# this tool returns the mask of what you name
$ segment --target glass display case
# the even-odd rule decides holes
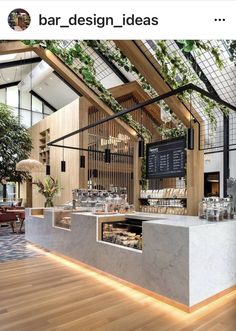
[[[101,223],[102,229],[102,241],[103,241],[119,245],[136,249],[142,250],[142,221],[140,220],[136,220],[128,219],[130,220],[121,221],[105,222]]]
[[[128,204],[127,199],[127,189],[123,187],[114,187],[109,191],[104,190],[88,189],[77,189],[73,190],[73,209],[86,208],[91,211],[98,214],[117,213],[125,213],[134,211],[134,206]]]
[[[59,228],[66,229],[70,230],[71,228],[71,215],[72,211],[64,210],[54,210],[54,226]]]

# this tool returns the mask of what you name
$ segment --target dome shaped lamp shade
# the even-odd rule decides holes
[[[31,159],[20,160],[16,165],[16,170],[19,171],[30,172],[28,173],[35,172],[42,172],[44,171],[44,167],[42,163],[37,160]]]

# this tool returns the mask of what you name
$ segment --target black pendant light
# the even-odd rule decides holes
[[[191,126],[189,129],[188,127],[187,134],[187,149],[190,150],[194,150],[194,130]]]
[[[143,138],[142,132],[143,128],[143,108],[141,108],[141,137],[138,143],[138,155],[141,159],[142,158],[144,157],[145,149],[145,142]]]
[[[82,151],[82,155],[80,155],[80,168],[85,168],[85,156],[83,154],[83,149]],[[84,148],[83,143],[83,131],[82,134],[82,148]]]
[[[187,133],[187,149],[190,150],[194,150],[194,129],[191,127],[192,121],[190,118],[190,128],[188,128]],[[192,114],[192,90],[190,93],[190,114]]]
[[[63,149],[63,153],[62,151],[63,156],[63,160],[61,162],[61,172],[66,172],[66,163],[64,159],[64,146]],[[63,141],[63,147],[64,145],[64,139]]]
[[[111,163],[111,150],[108,148],[105,149],[104,159],[105,163]]]
[[[98,177],[98,169],[93,169],[92,172],[93,177],[96,178]]]
[[[82,155],[80,157],[80,168],[85,168],[85,157],[86,156]]]
[[[46,164],[46,175],[50,175],[50,165],[48,164]]]
[[[66,163],[63,159],[61,162],[61,172],[66,172]]]
[[[140,158],[144,157],[145,145],[145,143],[143,139],[141,139],[140,141],[139,139],[138,146],[138,154]]]
[[[108,135],[107,142],[107,148],[105,149],[104,156],[104,162],[107,163],[111,163],[111,149],[110,151],[108,144],[109,146],[109,137]]]

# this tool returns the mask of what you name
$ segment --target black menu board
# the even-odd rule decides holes
[[[185,136],[180,138],[177,138],[169,140],[165,140],[149,144],[147,144],[147,165],[146,163],[147,169],[147,179],[157,178],[178,177],[184,177],[185,175],[186,148],[186,140]]]

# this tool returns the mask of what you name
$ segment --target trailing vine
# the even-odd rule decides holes
[[[98,51],[110,61],[112,61],[116,63],[119,67],[124,68],[126,72],[137,75],[140,81],[140,84],[144,91],[145,91],[152,97],[158,96],[156,92],[148,82],[145,78],[130,61],[120,50],[118,47],[114,46],[114,48],[113,49],[103,42],[96,40],[86,40],[85,43],[90,47]]]
[[[195,74],[192,73],[182,58],[175,52],[170,53],[165,40],[161,40],[156,42],[156,46],[155,53],[157,59],[161,66],[161,72],[165,81],[174,89],[188,84],[189,83],[196,83],[199,81],[199,77]],[[198,94],[205,104],[203,111],[207,117],[209,121],[212,130],[215,131],[217,127],[217,120],[214,115],[214,111],[217,107],[217,103],[202,95],[198,93]],[[192,47],[184,48],[190,51],[190,50],[197,47],[208,51],[213,53],[216,60],[217,58],[217,64],[221,69],[223,64],[218,52],[214,49],[210,48],[207,43],[205,47],[203,42],[199,41],[195,41]],[[189,102],[189,93],[186,91],[180,95],[178,97],[184,101]],[[228,108],[221,106],[219,106],[223,113],[228,114]]]
[[[224,65],[224,61],[222,60],[220,50],[216,47],[212,46],[211,42],[210,41],[194,40],[179,40],[176,42],[182,46],[181,48],[185,53],[189,53],[195,51],[205,51],[211,53],[214,58],[216,64],[219,69],[223,69]]]
[[[51,51],[55,55],[57,56],[76,73],[80,76],[91,89],[96,92],[100,99],[116,113],[117,113],[123,110],[122,106],[121,106],[107,89],[103,85],[96,77],[96,72],[94,64],[94,60],[86,53],[83,41],[73,43],[73,45],[68,47],[62,47],[61,41],[57,40],[24,40],[23,42],[28,45],[32,46],[36,44]],[[124,121],[147,141],[149,141],[151,137],[150,131],[139,123],[134,120],[130,114],[126,114],[121,117]],[[76,59],[79,60],[79,64],[74,62]]]
[[[54,40],[32,40],[23,42],[28,45],[33,45],[38,44],[42,47],[49,49],[54,54],[60,58],[75,72],[82,77],[86,84],[98,94],[99,98],[103,101],[116,113],[123,109],[111,94],[96,77],[96,73],[94,61],[86,51],[86,46],[91,47],[98,51],[109,60],[115,62],[118,66],[123,68],[128,72],[138,75],[140,86],[152,97],[157,96],[157,93],[129,60],[117,47],[111,48],[105,43],[95,40],[91,40],[76,42],[68,47],[62,47],[62,41]],[[175,52],[170,53],[165,40],[156,41],[156,48],[155,52],[157,59],[161,65],[161,72],[164,78],[173,89],[191,83],[198,83],[199,77],[193,73],[180,56]],[[214,57],[217,67],[222,69],[223,63],[221,59],[219,50],[212,46],[210,42],[204,42],[197,40],[181,40],[177,42],[181,44],[184,52],[189,52],[197,50],[202,50],[210,52]],[[217,106],[215,102],[200,94],[199,95],[205,104],[203,111],[207,117],[213,131],[215,131],[217,126],[217,121],[214,115],[214,111]],[[127,114],[122,117],[123,120],[139,133],[143,134],[148,141],[151,136],[150,132],[145,127],[141,128],[141,124],[133,120],[131,114]],[[166,128],[164,124],[158,131],[166,135],[167,130],[171,130],[169,133],[175,136],[178,130],[182,131],[181,123],[168,108],[165,104],[166,110],[170,112],[176,125],[176,128]],[[185,92],[178,97],[184,101],[189,101],[189,93]],[[227,114],[228,110],[221,106],[220,109]],[[74,61],[79,59],[79,64]]]
[[[230,40],[232,41],[227,41],[228,48],[231,55],[231,58],[230,58],[233,63],[234,61],[235,67],[236,65],[236,40]]]
[[[124,68],[125,71],[137,76],[139,80],[140,85],[144,91],[152,97],[159,96],[141,73],[137,69],[130,61],[120,50],[119,48],[115,46],[112,48],[105,43],[101,41],[95,40],[86,40],[85,43],[90,47],[96,50],[104,56],[107,60],[112,62],[118,65],[119,67]],[[176,127],[174,128],[167,128],[165,124],[163,124],[158,127],[153,123],[152,124],[155,129],[161,134],[163,139],[172,137],[176,137],[181,136],[185,134],[185,128],[182,123],[171,110],[166,103],[162,100],[158,104],[165,109],[163,110],[171,115],[172,121]]]

